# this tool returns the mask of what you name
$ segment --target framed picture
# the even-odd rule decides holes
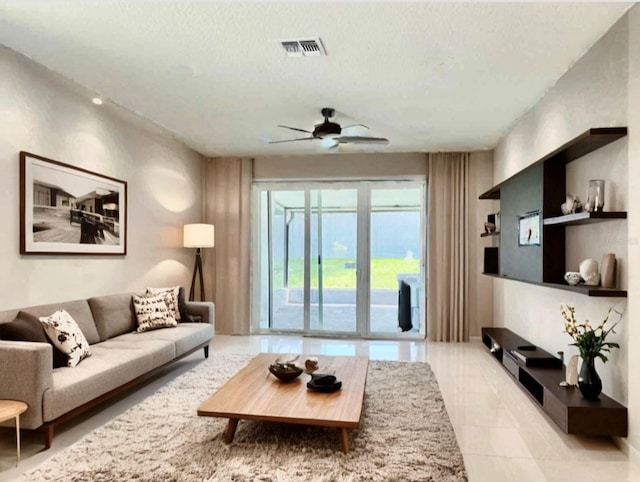
[[[539,210],[518,216],[518,246],[540,246],[540,230],[541,218]]]
[[[20,155],[20,253],[25,255],[44,254],[119,255],[125,255],[127,244],[127,182],[22,151]]]

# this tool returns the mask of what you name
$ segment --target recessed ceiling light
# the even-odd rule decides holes
[[[92,102],[96,105],[102,105],[103,103],[102,99],[98,97],[94,97],[93,99],[92,97]]]

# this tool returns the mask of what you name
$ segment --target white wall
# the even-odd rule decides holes
[[[194,251],[182,248],[182,225],[189,222],[200,222],[202,214],[202,157],[166,135],[161,129],[114,105],[95,106],[91,102],[92,94],[9,49],[0,48],[0,171],[0,217],[2,224],[0,231],[0,284],[3,288],[0,297],[0,310],[51,302],[84,298],[88,296],[142,290],[149,286],[189,283]],[[23,150],[128,182],[128,255],[113,257],[85,256],[20,256],[19,248],[19,154]]]
[[[637,165],[640,119],[637,112],[640,98],[637,85],[640,81],[640,69],[637,63],[640,38],[640,7],[636,6],[581,58],[532,109],[523,116],[494,150],[494,184],[502,181],[591,127],[629,126],[629,135],[567,166],[567,192],[578,194],[584,202],[588,178],[604,178],[608,184],[604,210],[628,210],[628,220],[567,228],[567,270],[574,270],[582,259],[590,256],[599,262],[604,253],[615,252],[619,265],[619,287],[629,289],[629,300],[614,298],[591,298],[565,291],[505,280],[494,280],[495,324],[506,327],[553,353],[562,349],[568,356],[577,352],[574,347],[569,347],[570,337],[564,333],[559,308],[560,303],[573,303],[581,320],[600,321],[608,308],[623,300],[627,302],[626,314],[614,338],[623,348],[612,353],[609,363],[596,366],[603,379],[603,391],[629,407],[630,433],[628,440],[633,454],[640,448],[640,426],[636,419],[640,412],[640,382],[635,375],[635,365],[628,363],[635,358],[640,334],[633,324],[640,310],[632,300],[638,293],[638,276],[640,268],[636,234],[640,225],[637,181],[640,177]],[[629,68],[631,56],[629,48],[634,50],[633,71]]]

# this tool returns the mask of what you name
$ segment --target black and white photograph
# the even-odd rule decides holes
[[[519,232],[518,239],[518,246],[540,246],[540,211],[533,211],[518,217],[518,228]]]
[[[126,255],[126,182],[23,151],[20,155],[21,169],[21,254],[97,254]]]

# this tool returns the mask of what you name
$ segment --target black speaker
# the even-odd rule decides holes
[[[499,252],[498,247],[484,247],[484,273],[493,274],[499,274]]]

